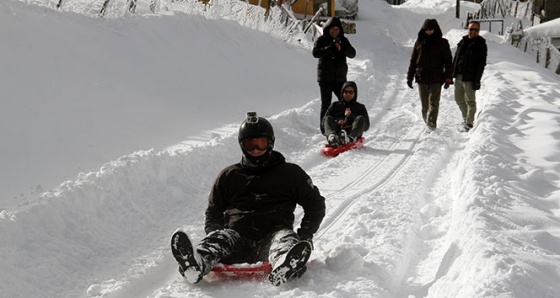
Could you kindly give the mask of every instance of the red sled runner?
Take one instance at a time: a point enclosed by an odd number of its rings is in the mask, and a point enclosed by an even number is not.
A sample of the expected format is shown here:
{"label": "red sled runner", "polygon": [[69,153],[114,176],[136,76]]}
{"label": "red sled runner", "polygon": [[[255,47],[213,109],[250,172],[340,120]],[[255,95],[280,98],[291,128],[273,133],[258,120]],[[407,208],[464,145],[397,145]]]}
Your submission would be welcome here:
{"label": "red sled runner", "polygon": [[269,262],[259,262],[252,264],[247,263],[237,264],[219,264],[212,269],[212,272],[216,275],[224,277],[232,278],[255,279],[259,279],[267,276],[272,272],[272,268]]}
{"label": "red sled runner", "polygon": [[328,144],[325,144],[322,150],[322,154],[325,156],[330,157],[335,157],[339,155],[340,153],[353,149],[358,149],[363,148],[363,146],[365,139],[364,137],[360,137],[359,139],[354,142],[351,142],[347,144],[336,147],[333,147]]}

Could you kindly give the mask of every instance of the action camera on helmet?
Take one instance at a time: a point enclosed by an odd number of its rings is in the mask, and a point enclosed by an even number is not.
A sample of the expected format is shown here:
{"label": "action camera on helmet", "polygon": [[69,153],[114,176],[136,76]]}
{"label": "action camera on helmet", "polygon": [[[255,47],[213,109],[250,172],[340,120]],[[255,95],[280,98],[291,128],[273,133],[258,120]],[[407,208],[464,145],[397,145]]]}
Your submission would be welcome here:
{"label": "action camera on helmet", "polygon": [[255,112],[247,112],[247,115],[246,122],[250,124],[254,124],[258,123],[259,118],[257,117],[257,113]]}
{"label": "action camera on helmet", "polygon": [[264,118],[258,116],[256,112],[248,112],[246,120],[242,123],[239,129],[239,133],[238,138],[239,142],[246,138],[252,138],[267,137],[272,146],[274,142],[274,132],[272,126],[269,121]]}

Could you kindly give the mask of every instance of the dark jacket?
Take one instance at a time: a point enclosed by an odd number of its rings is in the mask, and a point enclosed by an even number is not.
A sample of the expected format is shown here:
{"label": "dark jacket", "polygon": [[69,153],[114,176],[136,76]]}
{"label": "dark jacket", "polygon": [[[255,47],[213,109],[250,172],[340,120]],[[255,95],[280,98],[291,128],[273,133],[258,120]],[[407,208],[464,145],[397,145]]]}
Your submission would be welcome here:
{"label": "dark jacket", "polygon": [[270,159],[266,166],[255,169],[244,165],[243,162],[229,166],[222,170],[216,180],[209,196],[208,206],[206,210],[205,232],[209,233],[215,230],[227,228],[235,230],[243,237],[256,241],[261,240],[272,232],[282,229],[293,229],[294,221],[294,211],[297,205],[303,206],[304,214],[298,234],[310,239],[318,229],[325,214],[325,200],[313,184],[310,177],[298,165],[287,163],[281,153],[273,151]]}
{"label": "dark jacket", "polygon": [[[411,81],[415,79],[417,83],[429,84],[442,83],[446,80],[451,81],[452,75],[452,56],[448,40],[444,38],[440,27],[435,19],[426,19],[418,33],[418,37],[414,45],[407,74],[407,80]],[[433,28],[434,32],[430,36],[425,33],[426,28]]]}
{"label": "dark jacket", "polygon": [[[327,21],[323,29],[323,35],[319,36],[315,41],[314,46],[312,51],[313,57],[318,58],[317,75],[317,81],[322,82],[345,82],[347,78],[348,67],[346,57],[353,58],[356,56],[356,51],[349,41],[344,35],[342,24],[339,18],[333,17]],[[333,37],[329,33],[329,29],[335,26],[340,27],[340,33],[338,37],[341,43],[341,51],[337,51],[335,46]]]}
{"label": "dark jacket", "polygon": [[486,64],[487,54],[487,47],[485,39],[480,35],[470,40],[466,34],[458,44],[456,52],[453,61],[453,77],[455,77],[459,74],[463,74],[462,81],[480,83]]}
{"label": "dark jacket", "polygon": [[[355,91],[355,95],[353,100],[348,102],[343,99],[333,102],[329,107],[325,115],[334,117],[335,121],[344,120],[346,116],[344,116],[346,108],[350,108],[351,112],[352,112],[348,118],[346,124],[347,125],[344,129],[348,132],[351,130],[351,126],[353,122],[357,116],[364,116],[365,120],[365,126],[364,131],[368,130],[370,126],[370,122],[368,113],[366,108],[362,103],[357,102],[358,92],[357,86],[355,82],[350,81],[344,83],[341,92],[348,86],[352,86]],[[342,93],[340,98],[343,98]]]}

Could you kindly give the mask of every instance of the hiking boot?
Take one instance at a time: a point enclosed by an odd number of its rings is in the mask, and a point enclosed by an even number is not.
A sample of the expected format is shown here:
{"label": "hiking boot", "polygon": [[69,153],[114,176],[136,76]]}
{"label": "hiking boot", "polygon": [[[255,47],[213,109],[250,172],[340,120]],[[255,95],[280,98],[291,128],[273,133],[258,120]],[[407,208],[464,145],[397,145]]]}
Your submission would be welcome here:
{"label": "hiking boot", "polygon": [[310,242],[305,240],[303,240],[296,243],[283,257],[284,259],[279,260],[268,277],[270,282],[274,285],[278,286],[284,283],[289,279],[293,277],[301,277],[306,270],[306,264],[311,254],[312,246]]}
{"label": "hiking boot", "polygon": [[428,123],[427,126],[430,131],[434,131],[436,129],[436,125],[432,123]]}
{"label": "hiking boot", "polygon": [[176,231],[171,238],[171,249],[174,257],[179,264],[179,271],[191,284],[198,283],[202,279],[204,270],[201,258],[196,251],[195,251],[191,242],[187,235],[182,231]]}
{"label": "hiking boot", "polygon": [[340,141],[338,136],[337,135],[333,133],[334,134],[330,134],[327,140],[329,145],[332,147],[336,147],[339,146],[339,141]]}
{"label": "hiking boot", "polygon": [[465,122],[464,122],[460,124],[459,129],[460,132],[466,132],[470,131],[473,127],[473,125],[472,124],[468,124]]}
{"label": "hiking boot", "polygon": [[351,141],[350,140],[345,130],[341,130],[340,135],[341,144],[347,144]]}

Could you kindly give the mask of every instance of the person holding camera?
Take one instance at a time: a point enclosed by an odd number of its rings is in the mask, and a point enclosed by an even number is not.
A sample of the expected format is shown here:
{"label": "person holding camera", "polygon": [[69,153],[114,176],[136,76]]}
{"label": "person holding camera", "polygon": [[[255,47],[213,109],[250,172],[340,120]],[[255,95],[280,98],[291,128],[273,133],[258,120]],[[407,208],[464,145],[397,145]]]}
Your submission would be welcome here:
{"label": "person holding camera", "polygon": [[421,112],[424,122],[430,130],[435,130],[437,126],[437,122],[442,85],[447,90],[452,82],[452,56],[450,46],[448,40],[444,38],[442,31],[436,19],[426,19],[422,25],[417,35],[418,36],[413,48],[407,74],[407,84],[409,88],[413,89],[413,78],[418,85],[422,108]]}
{"label": "person holding camera", "polygon": [[455,79],[455,100],[460,109],[463,118],[463,122],[459,130],[463,132],[467,132],[473,128],[474,118],[476,111],[476,91],[480,89],[481,85],[481,79],[486,65],[487,55],[487,47],[485,39],[479,35],[480,27],[480,22],[470,20],[468,26],[468,34],[464,36],[458,44],[455,55],[453,59],[453,76]]}
{"label": "person holding camera", "polygon": [[[239,128],[238,140],[243,154],[241,162],[224,168],[217,177],[209,195],[208,204],[205,214],[205,231],[207,235],[195,246],[184,231],[179,230],[174,233],[171,240],[172,253],[179,264],[179,272],[191,283],[197,283],[219,263],[231,264],[236,263],[254,263],[268,260],[273,268],[268,277],[271,283],[277,286],[294,277],[300,277],[306,270],[306,264],[311,254],[313,236],[317,231],[325,215],[325,200],[306,172],[296,164],[286,162],[282,154],[273,150],[275,140],[274,131],[269,121],[251,112]],[[295,210],[297,204],[303,208],[303,217],[298,229],[294,232]]]}
{"label": "person holding camera", "polygon": [[318,58],[317,73],[317,79],[320,89],[321,106],[319,119],[321,133],[325,134],[322,121],[328,108],[332,101],[332,96],[333,92],[337,96],[338,100],[342,100],[340,93],[343,83],[347,81],[348,66],[346,58],[354,58],[356,55],[356,51],[344,34],[341,20],[337,17],[331,17],[325,24],[323,28],[323,34],[315,40],[312,52],[314,58]]}

